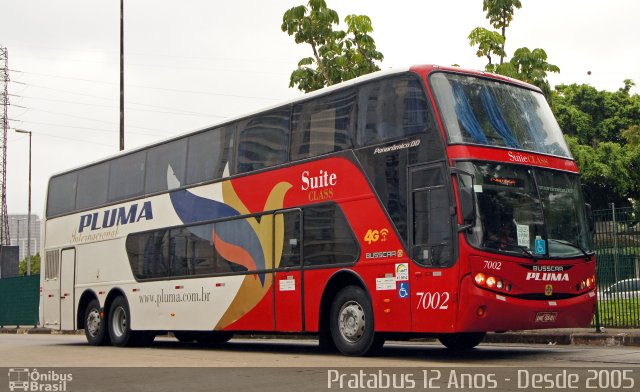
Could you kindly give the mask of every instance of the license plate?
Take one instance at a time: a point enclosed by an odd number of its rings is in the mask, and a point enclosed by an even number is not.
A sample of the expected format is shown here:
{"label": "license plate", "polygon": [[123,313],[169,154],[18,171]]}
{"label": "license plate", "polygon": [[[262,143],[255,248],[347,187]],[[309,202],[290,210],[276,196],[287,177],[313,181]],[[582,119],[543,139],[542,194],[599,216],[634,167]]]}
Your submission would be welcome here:
{"label": "license plate", "polygon": [[539,312],[536,314],[535,321],[537,323],[552,323],[556,321],[557,316],[557,312]]}

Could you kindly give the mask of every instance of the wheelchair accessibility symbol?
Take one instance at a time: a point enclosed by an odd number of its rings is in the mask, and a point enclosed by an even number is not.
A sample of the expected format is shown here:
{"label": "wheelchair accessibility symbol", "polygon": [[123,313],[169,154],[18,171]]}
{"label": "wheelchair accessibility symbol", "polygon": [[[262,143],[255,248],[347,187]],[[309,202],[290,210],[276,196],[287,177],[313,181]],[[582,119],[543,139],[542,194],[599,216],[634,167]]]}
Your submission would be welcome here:
{"label": "wheelchair accessibility symbol", "polygon": [[409,297],[409,283],[407,282],[399,282],[398,285],[398,294],[399,298],[405,298]]}

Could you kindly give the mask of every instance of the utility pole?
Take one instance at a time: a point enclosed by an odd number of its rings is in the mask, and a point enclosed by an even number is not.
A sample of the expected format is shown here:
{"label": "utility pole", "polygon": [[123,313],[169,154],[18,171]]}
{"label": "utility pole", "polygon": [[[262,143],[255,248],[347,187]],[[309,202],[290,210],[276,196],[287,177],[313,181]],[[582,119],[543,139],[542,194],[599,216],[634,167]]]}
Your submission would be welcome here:
{"label": "utility pole", "polygon": [[120,3],[120,124],[119,131],[120,139],[119,150],[121,151],[125,149],[124,140],[124,39],[123,37],[124,33],[124,29],[123,4],[124,0],[121,0]]}
{"label": "utility pole", "polygon": [[9,102],[8,87],[9,79],[8,56],[8,49],[0,46],[0,83],[3,83],[0,87],[0,104],[2,107],[0,111],[2,132],[0,136],[0,249],[5,245],[10,245],[10,239],[8,219],[6,191],[7,155],[7,135],[9,126],[8,121],[8,110]]}

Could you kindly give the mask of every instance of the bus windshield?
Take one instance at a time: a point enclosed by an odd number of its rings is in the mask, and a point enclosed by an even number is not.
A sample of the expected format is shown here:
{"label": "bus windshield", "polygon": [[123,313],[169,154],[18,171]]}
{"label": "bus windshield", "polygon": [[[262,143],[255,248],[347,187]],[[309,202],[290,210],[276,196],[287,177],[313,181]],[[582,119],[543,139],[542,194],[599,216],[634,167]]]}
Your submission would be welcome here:
{"label": "bus windshield", "polygon": [[570,158],[570,153],[559,127],[543,95],[535,91],[509,84],[476,77],[438,72],[432,75],[430,79],[444,124],[448,135],[449,143],[454,144],[458,143],[496,146],[530,151]]}
{"label": "bus windshield", "polygon": [[458,168],[475,175],[474,186],[477,203],[477,211],[476,224],[466,237],[473,246],[493,251],[513,253],[530,257],[560,258],[584,256],[592,252],[591,239],[578,176],[574,174],[559,171],[508,164],[483,162],[458,162]]}

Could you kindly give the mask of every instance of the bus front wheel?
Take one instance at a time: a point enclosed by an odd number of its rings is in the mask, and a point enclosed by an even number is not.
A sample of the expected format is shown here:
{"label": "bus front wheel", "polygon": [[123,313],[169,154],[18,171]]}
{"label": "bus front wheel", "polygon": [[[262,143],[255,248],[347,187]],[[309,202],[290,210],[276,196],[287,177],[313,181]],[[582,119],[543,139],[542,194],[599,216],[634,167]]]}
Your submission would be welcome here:
{"label": "bus front wheel", "polygon": [[331,335],[336,347],[342,354],[353,356],[360,356],[368,354],[376,348],[375,340],[373,313],[371,302],[367,294],[362,288],[355,286],[347,286],[340,291],[335,298],[330,310],[330,327]]}

